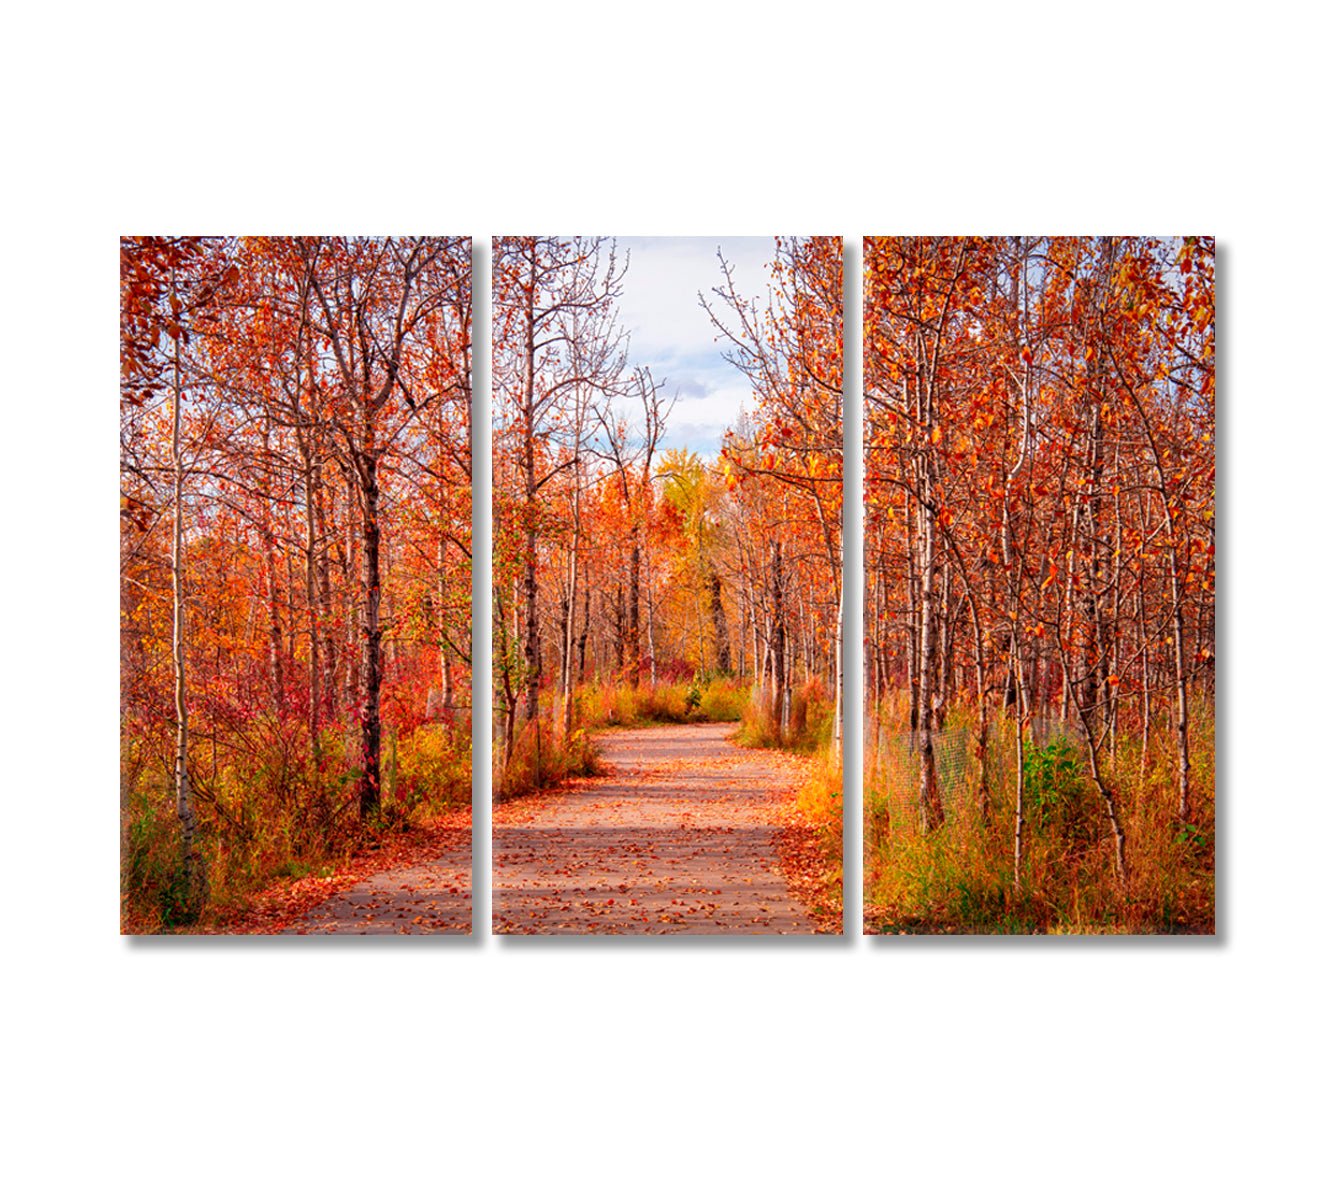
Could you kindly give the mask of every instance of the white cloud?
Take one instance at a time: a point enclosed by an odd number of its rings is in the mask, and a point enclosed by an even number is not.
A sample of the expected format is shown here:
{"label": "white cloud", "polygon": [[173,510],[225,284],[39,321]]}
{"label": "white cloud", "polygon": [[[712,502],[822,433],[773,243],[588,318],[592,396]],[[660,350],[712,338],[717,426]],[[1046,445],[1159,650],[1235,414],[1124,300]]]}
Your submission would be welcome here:
{"label": "white cloud", "polygon": [[733,281],[740,295],[766,301],[773,237],[723,238],[627,238],[617,238],[618,250],[629,250],[629,262],[620,309],[622,320],[631,333],[630,362],[649,367],[667,395],[680,394],[667,427],[666,445],[688,447],[708,455],[716,452],[723,431],[734,423],[751,396],[749,385],[740,372],[722,357],[722,343],[715,342],[716,331],[699,301],[700,294],[713,301],[712,290],[725,282],[718,258],[719,249],[733,268]]}

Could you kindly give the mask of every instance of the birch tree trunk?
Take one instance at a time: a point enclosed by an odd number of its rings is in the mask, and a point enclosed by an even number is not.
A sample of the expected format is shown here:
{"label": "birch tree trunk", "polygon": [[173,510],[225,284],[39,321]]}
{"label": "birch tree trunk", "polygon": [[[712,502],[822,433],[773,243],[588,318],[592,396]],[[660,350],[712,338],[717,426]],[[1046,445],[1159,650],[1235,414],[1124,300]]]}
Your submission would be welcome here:
{"label": "birch tree trunk", "polygon": [[268,624],[268,646],[270,691],[275,712],[282,716],[285,706],[284,657],[282,643],[282,627],[280,618],[274,532],[269,497],[275,493],[271,444],[271,418],[266,410],[262,432],[262,444],[265,478],[265,491],[261,498],[260,508]]}
{"label": "birch tree trunk", "polygon": [[[184,583],[183,496],[184,466],[181,439],[182,396],[180,362],[180,335],[173,334],[173,409],[171,450],[173,469],[173,534],[171,563],[173,627],[172,647],[176,734],[174,773],[176,808],[181,831],[182,919],[187,926],[198,921],[208,900],[209,889],[206,869],[197,845],[198,825],[192,801],[188,769],[189,735],[189,715],[186,694]],[[172,296],[175,308],[175,282],[173,273]]]}
{"label": "birch tree trunk", "polygon": [[[943,825],[944,815],[934,755],[935,706],[933,702],[933,670],[935,655],[936,607],[934,586],[935,520],[929,509],[923,512],[921,583],[920,670],[918,687],[919,809],[923,831],[930,832]],[[929,480],[924,480],[926,502],[931,504]]]}
{"label": "birch tree trunk", "polygon": [[[562,651],[562,730],[564,739],[567,744],[573,734],[574,711],[574,675],[575,625],[579,558],[578,553],[581,534],[581,470],[576,458],[573,503],[573,523],[569,552],[568,597]],[[576,449],[581,436],[582,409],[576,427]]]}
{"label": "birch tree trunk", "polygon": [[537,286],[536,250],[532,249],[529,260],[529,287],[524,315],[524,342],[523,447],[525,546],[523,574],[524,608],[524,657],[526,666],[524,720],[531,723],[537,719],[539,697],[538,597],[538,584],[536,570],[537,542],[537,513],[535,381],[536,371],[535,320],[533,301]]}
{"label": "birch tree trunk", "polygon": [[304,564],[308,641],[309,645],[307,684],[308,723],[312,760],[318,765],[321,759],[319,737],[321,722],[321,651],[318,604],[317,542],[315,512],[315,474],[310,447],[306,435],[298,428],[297,440],[302,462],[303,489],[305,498],[305,531]]}
{"label": "birch tree trunk", "polygon": [[787,732],[786,716],[787,712],[786,636],[783,608],[784,604],[783,585],[783,559],[781,542],[775,541],[772,559],[773,581],[773,600],[774,620],[771,647],[773,666],[775,716],[780,738],[785,737]]}
{"label": "birch tree trunk", "polygon": [[841,759],[842,751],[843,699],[843,642],[842,635],[843,613],[843,589],[840,582],[838,590],[838,602],[835,632],[835,652],[834,659],[835,681],[835,698],[832,737],[832,753]]}

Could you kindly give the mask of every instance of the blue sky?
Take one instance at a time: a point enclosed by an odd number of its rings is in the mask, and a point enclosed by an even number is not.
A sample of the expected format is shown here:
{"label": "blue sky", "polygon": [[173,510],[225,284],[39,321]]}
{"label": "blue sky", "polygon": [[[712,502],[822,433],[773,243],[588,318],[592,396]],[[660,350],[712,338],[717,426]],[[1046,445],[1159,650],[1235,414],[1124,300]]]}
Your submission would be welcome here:
{"label": "blue sky", "polygon": [[648,366],[667,397],[680,393],[668,423],[663,447],[686,447],[707,458],[717,454],[723,431],[733,424],[752,395],[746,378],[723,359],[721,343],[714,343],[715,330],[697,297],[702,291],[712,302],[712,287],[723,285],[718,249],[734,267],[733,277],[739,294],[767,301],[768,263],[774,252],[774,237],[617,237],[618,252],[629,251],[629,264],[620,304],[621,320],[630,332],[629,360],[632,365]]}

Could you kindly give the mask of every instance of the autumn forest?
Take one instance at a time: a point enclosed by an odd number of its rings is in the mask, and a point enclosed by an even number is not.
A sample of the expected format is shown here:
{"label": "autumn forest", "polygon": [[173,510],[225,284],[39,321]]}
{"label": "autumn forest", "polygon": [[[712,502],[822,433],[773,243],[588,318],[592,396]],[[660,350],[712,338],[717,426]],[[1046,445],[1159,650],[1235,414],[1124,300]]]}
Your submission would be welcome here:
{"label": "autumn forest", "polygon": [[122,924],[128,931],[227,921],[253,908],[253,897],[272,884],[332,876],[351,848],[411,823],[441,826],[438,836],[467,844],[471,785],[471,239],[462,238],[143,238],[121,242]]}
{"label": "autumn forest", "polygon": [[502,238],[496,248],[494,611],[498,788],[524,729],[537,719],[543,695],[554,741],[567,740],[577,724],[575,691],[592,680],[636,691],[692,682],[701,692],[694,705],[732,704],[708,683],[741,680],[769,694],[776,735],[792,725],[792,696],[806,686],[832,699],[838,694],[841,468],[841,246],[827,238],[785,251],[780,263],[788,328],[769,338],[746,301],[723,288],[715,312],[761,403],[712,460],[664,444],[673,402],[648,368],[629,366],[624,334],[612,322],[619,266],[610,243]]}
{"label": "autumn forest", "polygon": [[1212,932],[1214,844],[1214,244],[1210,238],[876,238],[865,241],[866,725],[864,768],[867,929],[874,931]]}
{"label": "autumn forest", "polygon": [[[796,802],[775,824],[790,831],[785,872],[807,888],[818,924],[836,925],[841,911],[842,349],[842,243],[837,237],[771,240],[766,302],[740,287],[724,254],[688,304],[706,312],[714,335],[752,396],[711,455],[692,451],[674,436],[677,393],[636,355],[636,340],[618,320],[618,301],[637,260],[612,238],[496,238],[493,248],[493,794],[506,833],[496,847],[496,932],[545,932],[815,932],[799,924],[775,930],[759,905],[722,915],[714,902],[687,903],[682,914],[654,910],[654,894],[623,844],[604,847],[606,860],[630,856],[623,922],[611,921],[587,888],[537,887],[517,869],[509,888],[505,868],[536,857],[515,831],[508,801],[568,779],[601,774],[600,755],[634,743],[618,770],[624,783],[599,785],[594,803],[624,826],[679,821],[719,855],[747,800],[721,783],[717,807],[663,814],[644,799],[651,783],[677,770],[702,799],[715,779],[785,768],[783,752],[805,758],[803,778],[782,784]],[[627,732],[645,726],[686,726],[666,764]],[[531,818],[521,826],[564,852],[573,843]],[[712,725],[732,729],[730,742],[712,742]],[[687,878],[691,852],[671,860]],[[698,881],[686,892],[723,893]],[[598,812],[582,821],[598,829]]]}
{"label": "autumn forest", "polygon": [[[867,237],[862,246],[862,402],[863,558],[844,562],[844,239],[830,236],[721,239],[499,236],[490,241],[488,301],[473,313],[473,268],[484,248],[470,237],[122,237],[121,242],[121,926],[123,933],[472,933],[474,763],[489,760],[493,934],[840,934],[844,927],[843,737],[859,749],[863,896],[848,899],[867,933],[1209,933],[1214,921],[1214,240],[1201,237]],[[474,438],[490,437],[491,536],[473,541]],[[474,318],[489,315],[489,393],[473,408]],[[845,726],[848,685],[860,689],[863,726]],[[475,649],[474,613],[489,609],[490,641]],[[845,569],[861,567],[864,588],[845,605]],[[473,654],[490,677],[474,699]]]}

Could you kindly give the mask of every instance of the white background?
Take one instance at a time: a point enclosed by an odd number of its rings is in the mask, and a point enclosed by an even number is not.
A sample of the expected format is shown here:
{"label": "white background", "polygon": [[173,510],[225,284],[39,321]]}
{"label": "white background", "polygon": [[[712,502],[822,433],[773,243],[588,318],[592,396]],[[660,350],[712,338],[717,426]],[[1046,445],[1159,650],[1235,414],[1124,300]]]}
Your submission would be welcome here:
{"label": "white background", "polygon": [[[844,4],[743,7],[712,2],[669,7],[504,4],[452,14],[400,5],[146,4],[18,12],[7,20],[5,331],[5,800],[4,1175],[18,1196],[975,1196],[1310,1196],[1329,1181],[1317,1147],[1329,1134],[1327,581],[1329,132],[1328,19],[1304,4],[1270,3],[1248,24],[1206,4],[944,6],[902,14]],[[116,236],[122,233],[382,232],[491,234],[577,227],[596,233],[1213,233],[1219,238],[1221,629],[1219,938],[1143,940],[827,939],[821,945],[386,939],[370,945],[118,936],[116,893]]]}

